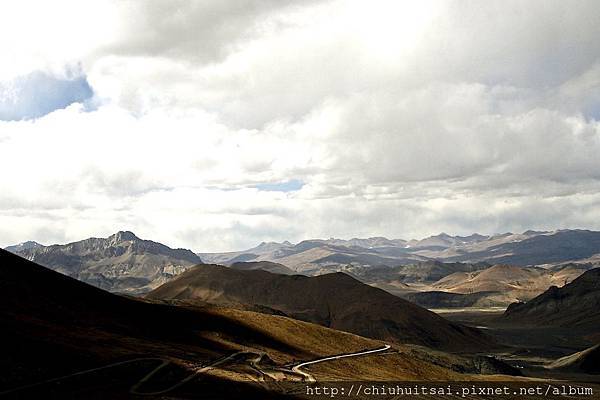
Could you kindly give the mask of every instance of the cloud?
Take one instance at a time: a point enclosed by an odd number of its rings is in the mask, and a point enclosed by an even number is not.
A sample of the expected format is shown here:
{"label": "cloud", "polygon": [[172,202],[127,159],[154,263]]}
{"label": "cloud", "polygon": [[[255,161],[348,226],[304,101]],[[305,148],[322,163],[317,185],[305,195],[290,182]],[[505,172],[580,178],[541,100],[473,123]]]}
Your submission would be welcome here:
{"label": "cloud", "polygon": [[[301,2],[257,1],[242,2],[157,2],[100,2],[84,7],[78,2],[59,2],[43,10],[60,29],[52,30],[47,20],[26,14],[25,6],[13,5],[0,17],[1,37],[14,36],[24,40],[3,42],[0,82],[15,82],[8,121],[0,122],[0,169],[5,171],[0,199],[0,226],[11,227],[18,215],[24,227],[0,230],[1,245],[31,239],[52,242],[109,234],[119,229],[131,229],[142,236],[203,251],[249,247],[263,240],[299,240],[311,237],[386,235],[408,239],[444,231],[462,234],[570,227],[600,228],[600,182],[599,67],[600,7],[596,1],[508,1],[499,3],[460,1],[394,2],[329,1]],[[93,109],[82,104],[90,94],[85,88],[93,88]],[[17,76],[42,76],[31,84]],[[81,67],[75,78],[69,72],[74,64]],[[56,227],[54,240],[47,227]],[[35,115],[35,121],[18,121]]]}
{"label": "cloud", "polygon": [[[574,185],[583,180],[598,180],[599,160],[593,154],[600,150],[600,124],[595,120],[588,120],[580,114],[571,114],[544,108],[526,107],[504,110],[498,104],[510,100],[502,88],[491,88],[477,84],[435,84],[404,93],[401,99],[387,94],[370,93],[332,102],[326,111],[335,122],[328,139],[330,160],[336,160],[331,173],[361,179],[363,183],[386,184],[428,181],[445,181],[449,184],[481,177],[504,184],[529,182],[533,180],[560,182]],[[520,93],[516,90],[513,104],[521,102]]]}
{"label": "cloud", "polygon": [[241,43],[268,33],[274,29],[272,25],[276,23],[270,17],[279,12],[298,9],[297,2],[289,0],[252,0],[241,2],[226,2],[215,0],[199,2],[180,0],[165,2],[154,0],[142,3],[135,1],[116,2],[115,6],[120,16],[117,26],[118,33],[115,38],[104,50],[107,53],[125,56],[159,57],[203,64],[217,62],[238,49]]}

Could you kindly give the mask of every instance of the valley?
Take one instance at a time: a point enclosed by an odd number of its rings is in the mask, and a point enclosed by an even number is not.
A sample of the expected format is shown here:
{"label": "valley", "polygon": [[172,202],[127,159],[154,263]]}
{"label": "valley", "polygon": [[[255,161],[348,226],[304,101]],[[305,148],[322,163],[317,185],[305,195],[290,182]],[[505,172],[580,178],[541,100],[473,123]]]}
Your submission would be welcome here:
{"label": "valley", "polygon": [[600,381],[596,366],[600,361],[597,349],[597,345],[600,338],[600,281],[599,277],[600,269],[592,269],[561,288],[552,287],[543,293],[527,302],[513,304],[507,309],[449,309],[437,311],[449,320],[459,323],[480,328],[499,342],[507,346],[511,351],[494,352],[498,358],[518,367],[528,376],[543,377],[550,377],[554,379],[579,379],[596,382]]}
{"label": "valley", "polygon": [[[591,249],[577,253],[586,258],[555,262],[555,254],[535,265],[499,264],[490,259],[466,258],[468,248],[479,254],[493,248],[531,249],[551,236],[573,236],[573,231],[529,232],[518,235],[451,237],[445,234],[418,241],[389,240],[382,238],[272,243],[264,243],[248,251],[212,254],[172,248],[123,231],[104,239],[89,239],[64,245],[46,246],[29,241],[0,252],[2,288],[8,299],[1,304],[1,322],[10,332],[3,346],[2,370],[13,371],[0,378],[3,398],[44,395],[52,398],[97,393],[115,398],[174,396],[183,399],[237,396],[264,398],[303,398],[306,384],[325,382],[437,382],[507,382],[513,386],[560,380],[598,385],[599,299],[598,272]],[[583,230],[581,240],[595,246],[595,234]],[[464,261],[450,260],[462,251]]]}

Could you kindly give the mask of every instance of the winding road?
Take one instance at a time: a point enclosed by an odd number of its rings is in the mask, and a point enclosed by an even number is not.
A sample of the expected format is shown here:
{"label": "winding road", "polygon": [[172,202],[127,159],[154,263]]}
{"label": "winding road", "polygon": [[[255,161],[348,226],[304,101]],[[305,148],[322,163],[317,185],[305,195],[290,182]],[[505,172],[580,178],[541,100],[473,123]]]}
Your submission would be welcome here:
{"label": "winding road", "polygon": [[310,365],[327,361],[339,359],[344,358],[361,356],[380,352],[385,351],[391,348],[391,346],[386,344],[384,347],[377,349],[358,352],[326,357],[315,360],[300,363],[293,367],[292,371],[303,376],[310,382],[316,382],[315,378],[309,373],[301,370],[301,368]]}
{"label": "winding road", "polygon": [[[259,365],[266,353],[258,351],[239,351],[229,355],[220,358],[206,365],[198,367],[192,373],[175,384],[160,391],[148,392],[141,391],[141,387],[152,379],[161,370],[171,364],[170,360],[162,358],[138,358],[106,365],[102,367],[85,370],[57,378],[51,379],[1,392],[0,396],[17,392],[46,384],[55,383],[75,377],[141,361],[155,361],[160,363],[130,388],[130,393],[138,395],[161,395],[171,391],[181,386],[202,374],[220,365],[233,361],[241,355],[251,355],[256,356],[247,360],[248,364],[264,379],[265,372],[262,371]],[[308,382],[317,382],[313,375],[300,369],[307,366],[323,362],[345,358],[363,356],[383,352],[391,348],[391,345],[386,345],[381,348],[337,355],[325,357],[309,361],[301,362],[290,369],[277,369],[280,371],[292,373],[301,377]]]}

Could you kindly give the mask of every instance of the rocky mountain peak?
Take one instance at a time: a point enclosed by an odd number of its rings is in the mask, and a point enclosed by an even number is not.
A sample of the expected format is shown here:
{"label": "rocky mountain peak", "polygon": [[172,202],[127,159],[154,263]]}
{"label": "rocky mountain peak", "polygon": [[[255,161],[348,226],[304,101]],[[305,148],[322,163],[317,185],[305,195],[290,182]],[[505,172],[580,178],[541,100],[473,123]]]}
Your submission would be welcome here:
{"label": "rocky mountain peak", "polygon": [[40,247],[45,247],[42,245],[34,241],[26,241],[15,245],[6,247],[5,250],[14,253],[21,251],[32,249]]}
{"label": "rocky mountain peak", "polygon": [[112,242],[117,242],[128,241],[141,240],[140,238],[136,236],[133,232],[129,231],[120,231],[107,238]]}
{"label": "rocky mountain peak", "polygon": [[202,259],[188,249],[173,249],[163,244],[149,240],[143,240],[130,231],[120,231],[106,238],[90,238],[62,245],[43,246],[35,247],[17,252],[20,256],[36,262],[46,267],[107,290],[126,293],[136,293],[150,290],[194,265],[201,263]]}

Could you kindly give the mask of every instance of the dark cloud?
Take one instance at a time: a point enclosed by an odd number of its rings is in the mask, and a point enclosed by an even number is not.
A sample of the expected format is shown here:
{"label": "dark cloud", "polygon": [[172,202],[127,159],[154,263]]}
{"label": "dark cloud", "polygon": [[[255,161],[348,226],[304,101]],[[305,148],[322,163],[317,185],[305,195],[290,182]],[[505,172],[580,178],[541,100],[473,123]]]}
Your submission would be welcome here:
{"label": "dark cloud", "polygon": [[237,49],[240,43],[260,36],[273,29],[265,19],[275,13],[309,5],[312,1],[300,3],[292,0],[261,0],[225,1],[215,0],[201,1],[179,0],[169,1],[152,0],[143,2],[135,1],[118,2],[117,6],[123,17],[119,36],[115,42],[107,45],[103,52],[128,56],[156,57],[173,58],[183,62],[204,63],[215,63]]}

